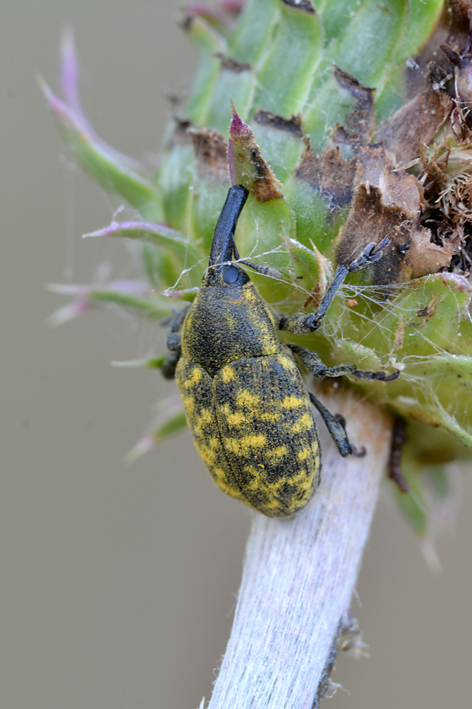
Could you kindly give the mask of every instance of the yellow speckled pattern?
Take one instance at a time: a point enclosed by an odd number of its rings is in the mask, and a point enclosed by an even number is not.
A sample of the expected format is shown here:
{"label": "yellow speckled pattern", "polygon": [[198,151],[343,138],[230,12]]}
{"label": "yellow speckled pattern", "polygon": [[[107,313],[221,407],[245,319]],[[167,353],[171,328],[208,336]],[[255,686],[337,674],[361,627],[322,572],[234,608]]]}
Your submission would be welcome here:
{"label": "yellow speckled pattern", "polygon": [[[213,404],[214,381],[203,369],[181,357],[176,370],[176,380],[186,411],[188,423],[193,435],[195,444],[208,470],[219,487],[226,493],[243,501],[244,500],[237,482],[229,467],[222,447],[215,410]],[[199,386],[194,386],[195,378],[198,378]]]}
{"label": "yellow speckled pattern", "polygon": [[306,504],[315,490],[319,481],[320,461],[318,437],[303,378],[291,352],[281,345],[281,352],[277,356],[245,358],[239,359],[222,368],[212,377],[197,365],[182,357],[176,370],[176,380],[186,408],[188,421],[197,447],[211,475],[222,490],[266,515],[289,517]]}
{"label": "yellow speckled pattern", "polygon": [[214,397],[217,422],[228,467],[232,472],[245,502],[259,511],[270,516],[290,516],[305,505],[312,495],[318,483],[320,464],[318,437],[305,385],[297,365],[291,352],[282,347],[278,356],[242,359],[232,363],[231,367],[238,376],[229,382],[225,381],[225,367],[214,378]]}

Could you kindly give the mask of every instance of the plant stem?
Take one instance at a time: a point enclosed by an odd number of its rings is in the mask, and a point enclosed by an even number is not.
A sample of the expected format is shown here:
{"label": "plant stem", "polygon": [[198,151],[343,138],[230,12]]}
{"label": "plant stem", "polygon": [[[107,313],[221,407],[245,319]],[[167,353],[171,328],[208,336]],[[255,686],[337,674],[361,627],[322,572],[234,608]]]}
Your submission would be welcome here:
{"label": "plant stem", "polygon": [[342,459],[324,430],[320,431],[323,445],[322,482],[310,504],[291,520],[278,520],[255,514],[246,550],[242,580],[232,631],[208,709],[314,709],[329,686],[329,673],[336,655],[339,635],[347,621],[349,607],[378,495],[379,484],[385,467],[391,441],[391,418],[371,404],[361,400],[355,394],[342,392],[323,400],[331,411],[340,412],[346,417],[350,440],[358,447],[364,445],[367,451],[366,457]]}

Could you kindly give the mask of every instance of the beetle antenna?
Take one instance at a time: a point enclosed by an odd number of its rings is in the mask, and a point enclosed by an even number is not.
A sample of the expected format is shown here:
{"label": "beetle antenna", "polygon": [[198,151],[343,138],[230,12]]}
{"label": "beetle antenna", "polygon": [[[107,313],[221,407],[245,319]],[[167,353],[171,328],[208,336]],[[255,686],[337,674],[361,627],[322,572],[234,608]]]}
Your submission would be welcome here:
{"label": "beetle antenna", "polygon": [[240,259],[239,251],[238,250],[233,236],[233,248],[235,260],[239,261]]}
{"label": "beetle antenna", "polygon": [[[281,273],[277,270],[273,268],[257,265],[250,262],[244,259],[239,259],[239,262],[251,268],[257,272],[263,275],[274,278],[279,279],[283,277]],[[235,252],[236,259],[238,257]]]}
{"label": "beetle antenna", "polygon": [[244,259],[241,259],[233,236],[233,246],[234,256],[236,261],[251,268],[257,272],[263,275],[274,278],[283,278],[282,274],[277,270],[269,267],[266,267],[254,264]]}

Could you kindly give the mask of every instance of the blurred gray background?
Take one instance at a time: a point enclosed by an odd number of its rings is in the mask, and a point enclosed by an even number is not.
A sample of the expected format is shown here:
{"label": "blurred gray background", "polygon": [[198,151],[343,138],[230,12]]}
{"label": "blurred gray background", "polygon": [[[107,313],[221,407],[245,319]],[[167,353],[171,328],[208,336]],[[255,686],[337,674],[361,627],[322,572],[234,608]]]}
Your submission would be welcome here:
{"label": "blurred gray background", "polygon": [[[119,205],[74,168],[35,81],[38,70],[57,89],[59,34],[66,22],[73,26],[81,64],[83,105],[102,138],[123,152],[139,157],[158,151],[169,108],[164,95],[169,90],[186,90],[194,73],[196,55],[174,23],[178,4],[165,0],[0,1],[1,138],[0,211],[3,238],[1,264],[2,358],[1,626],[0,709],[196,709],[204,695],[209,698],[217,666],[229,633],[250,519],[250,511],[219,493],[206,473],[187,434],[166,443],[129,467],[122,458],[144,432],[158,398],[173,391],[154,371],[111,368],[111,360],[126,360],[162,351],[163,335],[114,313],[95,313],[51,331],[45,319],[66,300],[45,291],[45,282],[92,282],[97,266],[111,260],[115,277],[135,276],[122,241],[81,240],[81,234],[106,225]],[[345,688],[323,704],[334,709],[361,708],[412,709],[469,708],[472,704],[472,568],[472,479],[463,475],[461,505],[453,536],[437,546],[444,572],[436,577],[427,568],[416,541],[383,489],[353,608],[370,647],[370,660],[339,659],[333,679]]]}

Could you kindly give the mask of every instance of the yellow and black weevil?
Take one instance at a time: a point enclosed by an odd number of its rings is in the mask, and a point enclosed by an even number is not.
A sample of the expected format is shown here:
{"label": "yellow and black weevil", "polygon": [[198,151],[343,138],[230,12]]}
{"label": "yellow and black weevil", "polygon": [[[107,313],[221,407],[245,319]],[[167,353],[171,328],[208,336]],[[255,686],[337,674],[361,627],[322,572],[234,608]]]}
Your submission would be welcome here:
{"label": "yellow and black weevil", "polygon": [[277,313],[260,296],[245,271],[237,263],[243,263],[265,274],[268,270],[240,260],[234,242],[235,227],[249,193],[242,185],[231,186],[214,232],[208,268],[204,275],[201,288],[193,304],[176,315],[171,322],[167,343],[170,351],[162,371],[168,378],[175,376],[196,445],[211,475],[222,490],[260,512],[272,517],[289,517],[305,506],[316,489],[320,479],[321,455],[317,429],[311,405],[318,409],[342,457],[358,453],[349,442],[342,418],[334,416],[308,391],[295,355],[316,378],[335,377],[349,373],[361,378],[390,381],[398,377],[398,370],[389,376],[383,372],[360,372],[351,364],[327,368],[315,353],[300,346],[281,343],[277,330],[284,330],[297,335],[311,333],[318,328],[346,274],[378,259],[390,239],[384,239],[378,245],[370,244],[350,266],[340,266],[316,313],[308,314],[300,312],[287,316]]}

